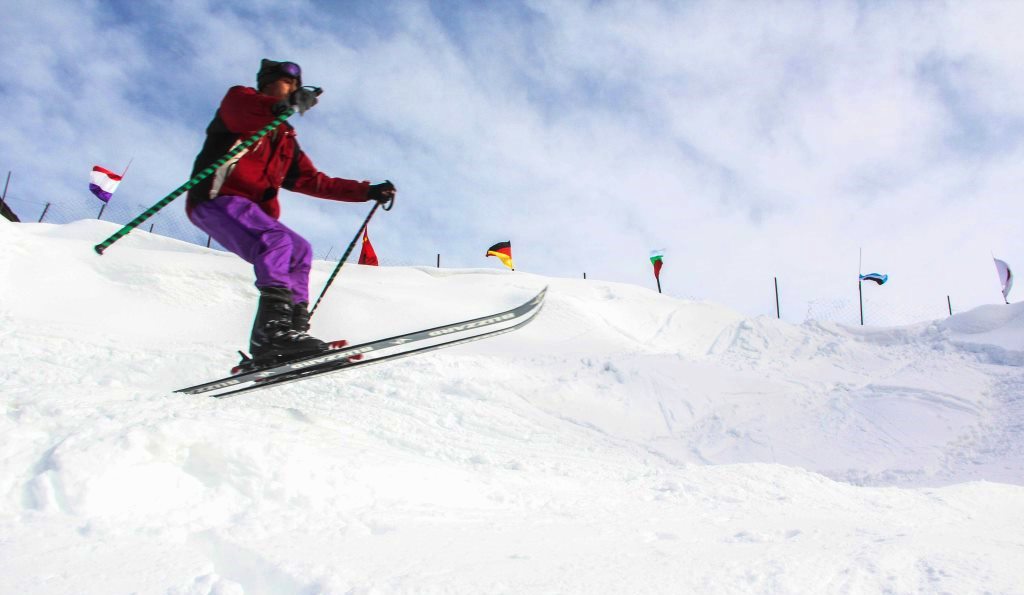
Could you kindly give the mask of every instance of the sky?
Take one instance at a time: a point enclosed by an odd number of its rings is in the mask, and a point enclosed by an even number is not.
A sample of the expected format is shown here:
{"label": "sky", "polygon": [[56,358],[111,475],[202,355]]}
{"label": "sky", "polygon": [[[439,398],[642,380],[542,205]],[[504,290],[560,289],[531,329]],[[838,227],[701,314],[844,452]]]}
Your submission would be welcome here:
{"label": "sky", "polygon": [[[748,315],[775,315],[774,283],[778,280],[782,318],[799,323],[807,316],[857,321],[857,271],[887,273],[890,283],[863,287],[868,324],[918,321],[1001,301],[992,255],[1024,267],[1019,195],[1024,179],[1024,72],[1019,65],[1024,45],[1016,25],[1024,20],[1024,4],[1008,2],[436,2],[340,3],[187,0],[173,3],[64,1],[11,4],[1,25],[0,103],[9,115],[0,138],[0,169],[13,172],[9,196],[40,203],[52,200],[90,213],[98,204],[86,188],[90,167],[131,168],[114,200],[139,212],[187,180],[207,124],[225,91],[234,84],[253,85],[261,57],[302,64],[305,82],[325,89],[318,106],[294,122],[301,144],[318,168],[332,176],[394,182],[400,190],[394,211],[375,215],[369,232],[383,264],[444,266],[500,268],[484,251],[495,242],[510,240],[517,270],[562,277],[582,277],[655,287],[649,253],[663,250],[662,289],[669,295],[721,303]],[[282,220],[312,241],[318,255],[339,256],[369,209],[364,205],[330,202],[284,192]],[[184,200],[166,208],[180,218]]]}

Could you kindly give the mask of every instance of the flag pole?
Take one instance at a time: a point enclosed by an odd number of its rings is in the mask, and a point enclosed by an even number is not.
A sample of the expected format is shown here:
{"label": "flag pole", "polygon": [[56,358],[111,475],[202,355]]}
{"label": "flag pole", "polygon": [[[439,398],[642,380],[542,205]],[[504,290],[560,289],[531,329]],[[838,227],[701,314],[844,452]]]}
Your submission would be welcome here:
{"label": "flag pole", "polygon": [[[996,264],[997,272],[998,273],[1000,272],[998,266],[997,260],[994,255],[994,251],[990,251],[990,254],[995,264]],[[1009,304],[1008,297],[1007,295],[1003,295],[1005,304]],[[1000,276],[1000,289],[1002,290],[1002,279]]]}
{"label": "flag pole", "polygon": [[[120,176],[119,184],[121,180],[122,181],[131,165],[133,161],[134,155],[129,161],[128,165],[126,167],[123,172]],[[97,216],[98,221],[102,219],[102,215],[109,201],[104,201]]]}
{"label": "flag pole", "polygon": [[9,170],[2,195],[0,195],[0,207],[5,205],[6,196],[12,172]]}
{"label": "flag pole", "polygon": [[774,277],[775,291],[776,304],[777,314],[777,319],[781,319],[779,300],[778,284],[777,277]]}
{"label": "flag pole", "polygon": [[860,310],[860,323],[862,327],[864,324],[863,302],[862,283],[861,277],[862,273],[862,261],[863,249],[861,246],[859,249],[858,278],[858,286]]}
{"label": "flag pole", "polygon": [[862,285],[862,281],[858,278],[858,285],[860,308],[860,323],[862,327],[864,324],[864,313],[863,302]]}

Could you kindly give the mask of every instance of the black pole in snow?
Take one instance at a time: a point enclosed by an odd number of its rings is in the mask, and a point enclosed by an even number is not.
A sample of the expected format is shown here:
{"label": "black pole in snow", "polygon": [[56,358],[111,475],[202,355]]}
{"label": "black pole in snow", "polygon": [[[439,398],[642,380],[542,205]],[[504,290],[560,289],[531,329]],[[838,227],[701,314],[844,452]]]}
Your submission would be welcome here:
{"label": "black pole in snow", "polygon": [[51,203],[47,202],[41,215],[38,222],[43,222],[43,220],[49,209],[51,205]]}
{"label": "black pole in snow", "polygon": [[4,188],[3,193],[0,197],[0,206],[5,205],[6,196],[12,172],[9,170],[6,180]]}
{"label": "black pole in snow", "polygon": [[777,277],[774,277],[775,289],[776,306],[777,312],[777,318],[781,320],[780,307],[778,287]]}
{"label": "black pole in snow", "polygon": [[436,268],[440,268],[440,264],[441,256],[439,252],[437,255],[436,263],[437,261]]}
{"label": "black pole in snow", "polygon": [[862,285],[862,281],[858,281],[858,286],[860,306],[860,323],[863,327],[864,323],[864,312],[863,308]]}
{"label": "black pole in snow", "polygon": [[97,217],[98,221],[102,219],[102,215],[104,211],[107,204],[105,201],[102,205]]}
{"label": "black pole in snow", "polygon": [[659,294],[663,292],[662,291],[660,283],[660,278],[656,277],[657,286]]}
{"label": "black pole in snow", "polygon": [[859,250],[858,279],[858,285],[860,308],[860,313],[861,325],[864,325],[863,305],[862,288],[862,279],[861,274],[863,269],[862,264],[862,257],[863,251],[862,246]]}
{"label": "black pole in snow", "polygon": [[947,303],[949,311],[950,316],[952,316],[953,313],[952,312],[950,296],[948,294],[947,297]]}

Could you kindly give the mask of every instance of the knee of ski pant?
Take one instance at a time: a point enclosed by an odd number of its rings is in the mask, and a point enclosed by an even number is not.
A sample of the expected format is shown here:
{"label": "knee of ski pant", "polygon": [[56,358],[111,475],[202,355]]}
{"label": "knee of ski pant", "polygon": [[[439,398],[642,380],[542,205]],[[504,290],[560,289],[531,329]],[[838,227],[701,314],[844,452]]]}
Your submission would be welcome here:
{"label": "knee of ski pant", "polygon": [[277,252],[283,256],[284,254],[291,255],[294,250],[294,244],[292,236],[283,229],[268,229],[259,234],[259,239],[256,246],[257,251],[261,254],[265,254]]}
{"label": "knee of ski pant", "polygon": [[293,262],[297,265],[302,264],[307,266],[311,265],[312,259],[312,247],[310,242],[301,236],[293,235],[292,239],[293,251]]}

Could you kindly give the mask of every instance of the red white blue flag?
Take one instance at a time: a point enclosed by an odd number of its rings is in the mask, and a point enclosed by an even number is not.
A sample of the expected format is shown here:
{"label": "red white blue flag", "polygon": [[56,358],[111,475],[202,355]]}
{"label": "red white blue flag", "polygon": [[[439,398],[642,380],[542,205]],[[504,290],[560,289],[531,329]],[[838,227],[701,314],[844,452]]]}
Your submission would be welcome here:
{"label": "red white blue flag", "polygon": [[99,166],[94,166],[90,174],[90,181],[89,188],[91,192],[104,202],[108,202],[122,179],[122,175],[119,175]]}

